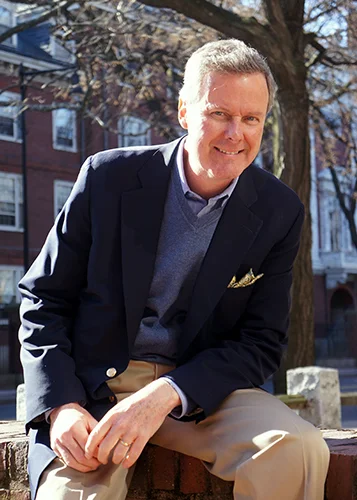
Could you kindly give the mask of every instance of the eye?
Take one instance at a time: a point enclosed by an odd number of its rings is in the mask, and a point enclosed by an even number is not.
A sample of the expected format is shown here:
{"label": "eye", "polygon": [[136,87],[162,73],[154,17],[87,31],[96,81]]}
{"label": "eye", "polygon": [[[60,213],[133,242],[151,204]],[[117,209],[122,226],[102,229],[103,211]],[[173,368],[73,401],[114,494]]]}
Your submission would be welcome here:
{"label": "eye", "polygon": [[225,115],[225,113],[221,111],[213,111],[212,114],[213,116],[220,117],[224,117]]}
{"label": "eye", "polygon": [[259,119],[257,117],[253,116],[247,116],[245,119],[246,121],[251,122],[259,122]]}

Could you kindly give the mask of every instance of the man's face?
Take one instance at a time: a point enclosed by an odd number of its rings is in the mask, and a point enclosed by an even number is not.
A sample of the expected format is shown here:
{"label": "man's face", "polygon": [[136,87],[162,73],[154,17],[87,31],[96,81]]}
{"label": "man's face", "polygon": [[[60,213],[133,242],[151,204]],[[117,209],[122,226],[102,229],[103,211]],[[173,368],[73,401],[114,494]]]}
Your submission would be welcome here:
{"label": "man's face", "polygon": [[202,196],[208,198],[221,192],[252,163],[258,152],[260,147],[267,110],[269,97],[267,84],[264,75],[260,73],[236,75],[213,72],[206,76],[202,84],[200,99],[193,103],[188,103],[180,99],[178,116],[181,126],[189,132],[185,143],[184,158],[185,172],[190,188]]}

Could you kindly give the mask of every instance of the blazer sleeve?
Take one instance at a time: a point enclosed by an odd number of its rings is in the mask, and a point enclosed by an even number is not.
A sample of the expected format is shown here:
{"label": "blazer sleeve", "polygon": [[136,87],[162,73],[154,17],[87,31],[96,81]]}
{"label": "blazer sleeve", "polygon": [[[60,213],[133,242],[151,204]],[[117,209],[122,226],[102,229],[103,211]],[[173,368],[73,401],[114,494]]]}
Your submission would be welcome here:
{"label": "blazer sleeve", "polygon": [[88,256],[91,245],[90,196],[91,164],[89,158],[83,165],[69,198],[56,220],[39,255],[18,285],[23,299],[20,308],[21,327],[19,333],[21,361],[23,365],[26,388],[27,422],[36,427],[36,420],[48,410],[66,403],[76,401],[85,402],[86,394],[82,384],[75,372],[74,362],[71,356],[71,332],[78,304],[80,290],[85,286]]}
{"label": "blazer sleeve", "polygon": [[195,402],[201,411],[192,413],[197,421],[205,419],[233,390],[259,387],[278,369],[286,343],[290,308],[290,291],[292,283],[292,270],[294,261],[298,251],[301,230],[304,218],[304,210],[301,204],[300,209],[287,234],[273,246],[259,269],[259,273],[264,273],[264,277],[256,282],[251,296],[243,314],[230,334],[210,347],[193,356],[167,375]]}

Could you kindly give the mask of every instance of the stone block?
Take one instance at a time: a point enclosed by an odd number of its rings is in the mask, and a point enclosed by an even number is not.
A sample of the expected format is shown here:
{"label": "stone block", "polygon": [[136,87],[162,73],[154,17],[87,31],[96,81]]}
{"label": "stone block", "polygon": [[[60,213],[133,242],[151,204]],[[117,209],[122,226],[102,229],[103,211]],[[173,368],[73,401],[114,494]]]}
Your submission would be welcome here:
{"label": "stone block", "polygon": [[0,422],[0,500],[30,500],[27,470],[27,461],[28,443],[25,435],[23,423],[10,421],[8,422]]}
{"label": "stone block", "polygon": [[338,371],[335,369],[311,366],[292,369],[287,371],[287,395],[293,395],[300,394],[306,397],[308,401],[307,408],[298,411],[300,416],[315,425],[327,428],[341,428],[341,416],[340,389]]}

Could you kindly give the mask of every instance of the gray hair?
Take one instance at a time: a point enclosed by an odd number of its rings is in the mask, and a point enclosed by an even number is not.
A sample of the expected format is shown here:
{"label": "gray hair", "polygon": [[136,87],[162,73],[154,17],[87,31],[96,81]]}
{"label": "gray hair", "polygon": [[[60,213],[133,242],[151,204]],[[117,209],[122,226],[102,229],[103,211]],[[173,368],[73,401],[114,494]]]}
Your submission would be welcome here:
{"label": "gray hair", "polygon": [[180,97],[187,102],[193,103],[200,99],[202,86],[204,79],[208,74],[213,72],[233,74],[245,74],[260,73],[265,76],[269,94],[268,111],[270,110],[274,102],[277,86],[270,69],[264,57],[255,49],[236,39],[227,39],[207,43],[198,49],[191,55],[186,64],[184,76],[184,82],[180,92]]}

